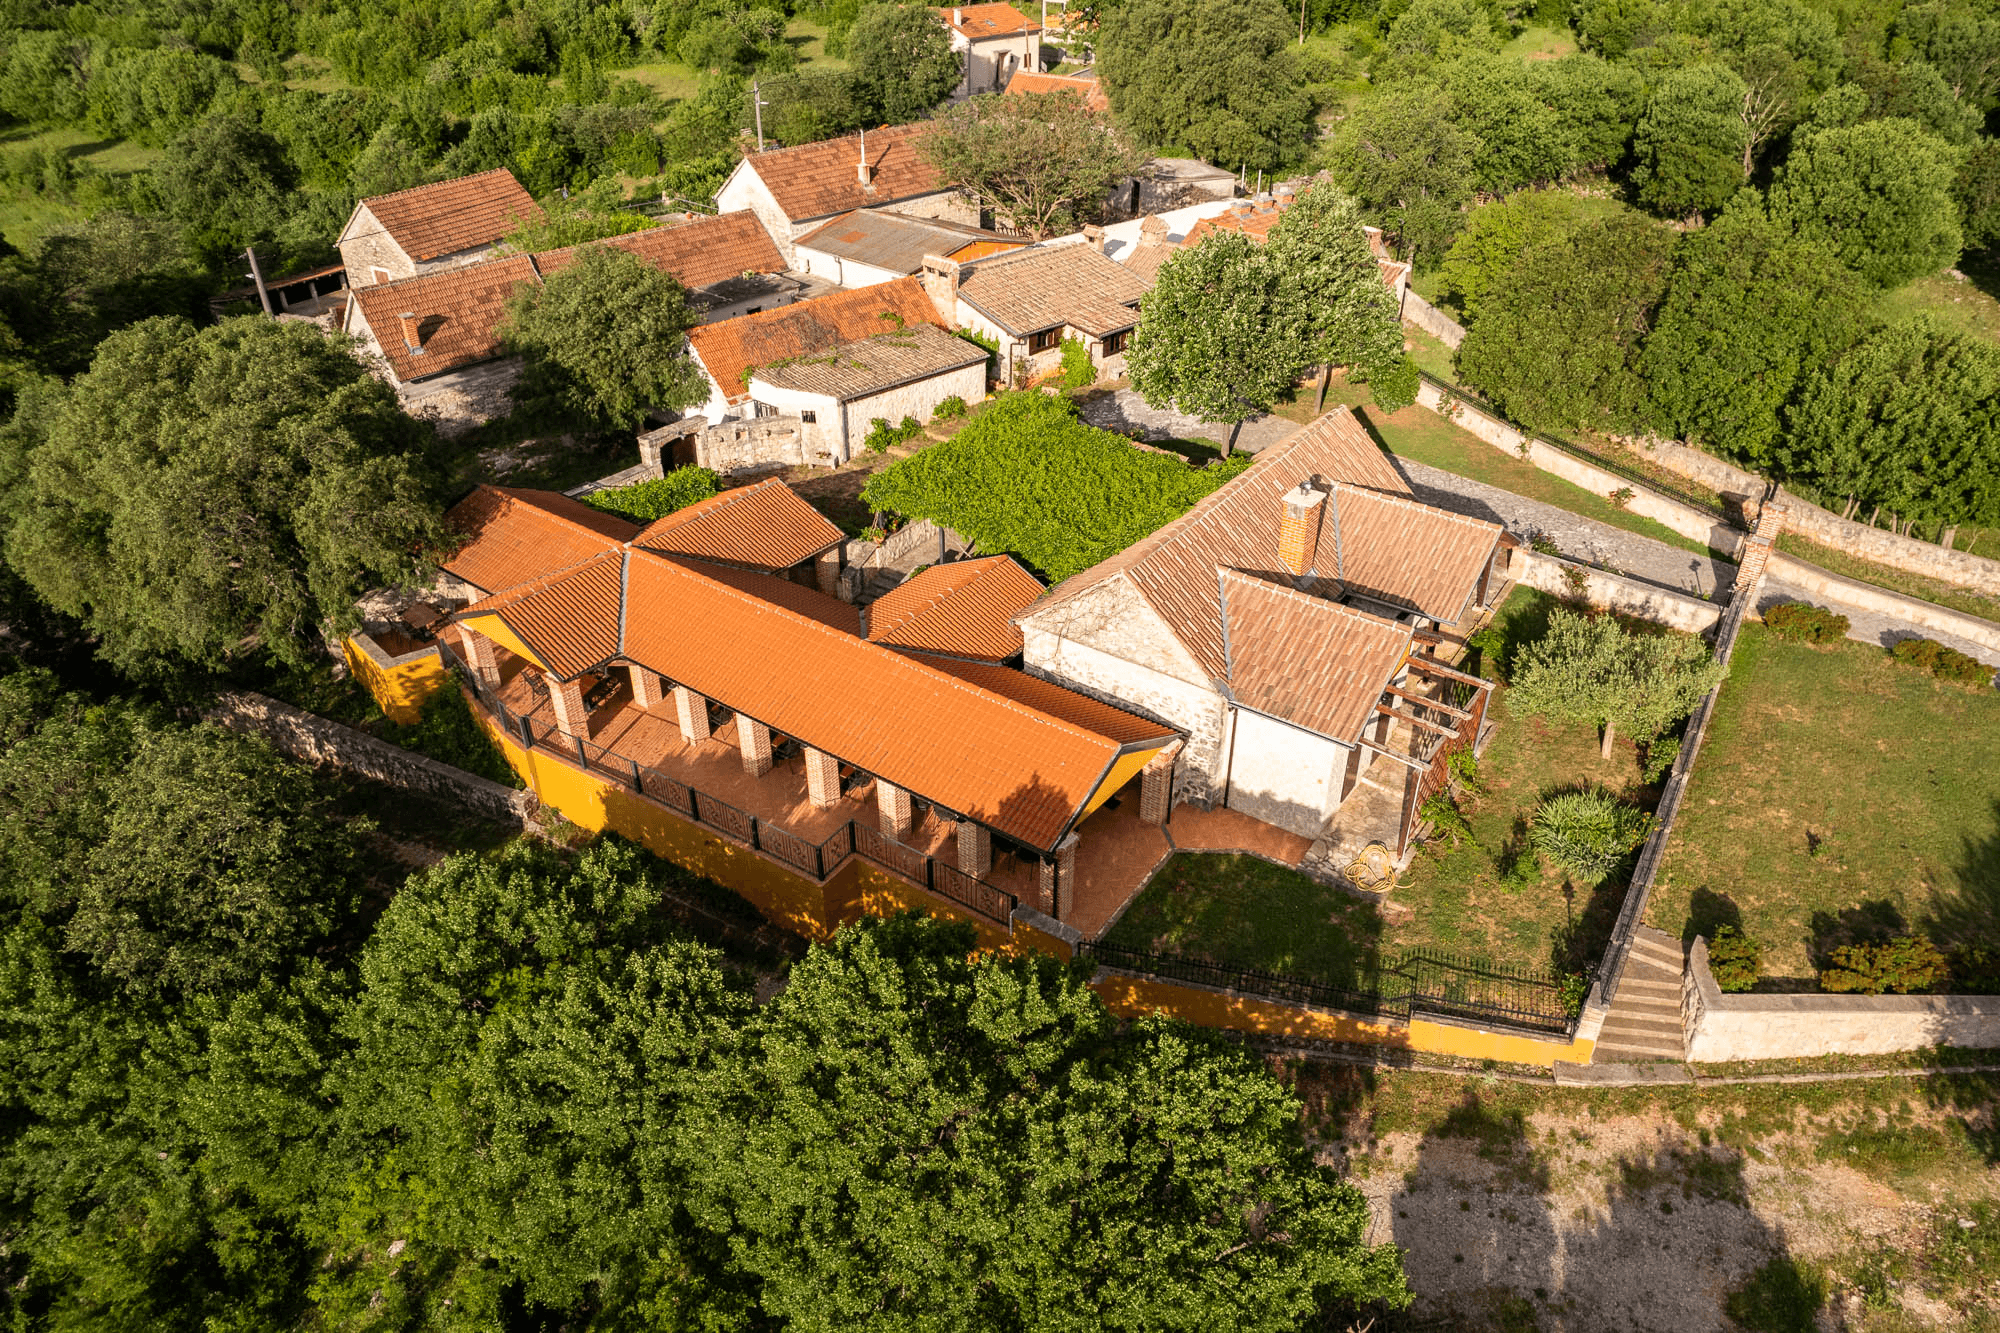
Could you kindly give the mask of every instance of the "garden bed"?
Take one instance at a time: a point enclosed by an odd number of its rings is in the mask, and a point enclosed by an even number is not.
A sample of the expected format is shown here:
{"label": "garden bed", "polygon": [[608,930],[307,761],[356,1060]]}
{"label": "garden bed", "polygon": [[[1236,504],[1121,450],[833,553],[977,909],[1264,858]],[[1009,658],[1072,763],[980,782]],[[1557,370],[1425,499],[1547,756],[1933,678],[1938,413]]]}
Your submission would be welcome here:
{"label": "garden bed", "polygon": [[1920,932],[1945,949],[2000,942],[2000,731],[2000,697],[1993,690],[1941,682],[1871,646],[1846,641],[1820,648],[1782,641],[1755,623],[1745,625],[1648,910],[1650,923],[1683,938],[1734,922],[1761,944],[1767,985],[1807,987],[1833,947],[1873,936]]}

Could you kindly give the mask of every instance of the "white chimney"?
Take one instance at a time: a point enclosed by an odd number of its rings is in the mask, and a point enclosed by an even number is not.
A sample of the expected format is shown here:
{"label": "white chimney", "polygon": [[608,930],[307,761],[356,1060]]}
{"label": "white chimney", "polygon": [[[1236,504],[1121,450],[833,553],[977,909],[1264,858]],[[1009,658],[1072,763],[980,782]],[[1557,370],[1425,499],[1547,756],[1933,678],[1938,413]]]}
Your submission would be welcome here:
{"label": "white chimney", "polygon": [[1105,229],[1100,225],[1087,224],[1081,229],[1086,245],[1100,253],[1105,253],[1106,237]]}
{"label": "white chimney", "polygon": [[955,27],[963,26],[964,20],[963,9],[960,7],[954,7],[953,12],[953,23]]}
{"label": "white chimney", "polygon": [[867,157],[865,134],[865,128],[860,131],[860,154],[857,169],[857,177],[860,184],[866,187],[872,183],[872,169]]}

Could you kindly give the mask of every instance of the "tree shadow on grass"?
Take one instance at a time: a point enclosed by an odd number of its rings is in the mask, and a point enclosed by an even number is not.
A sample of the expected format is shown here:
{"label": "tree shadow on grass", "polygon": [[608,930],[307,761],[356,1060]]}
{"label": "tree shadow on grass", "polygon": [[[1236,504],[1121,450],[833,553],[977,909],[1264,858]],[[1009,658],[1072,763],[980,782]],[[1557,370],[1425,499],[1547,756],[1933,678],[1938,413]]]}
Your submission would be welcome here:
{"label": "tree shadow on grass", "polygon": [[1808,921],[1809,951],[1814,968],[1822,971],[1832,966],[1832,951],[1843,946],[1865,944],[1879,944],[1908,933],[1908,927],[1899,907],[1886,900],[1874,900],[1835,912],[1814,912]]}
{"label": "tree shadow on grass", "polygon": [[1742,914],[1734,899],[1703,886],[1695,890],[1691,896],[1686,921],[1683,927],[1681,941],[1684,948],[1691,945],[1697,936],[1713,941],[1720,928],[1727,926],[1741,932],[1743,928]]}

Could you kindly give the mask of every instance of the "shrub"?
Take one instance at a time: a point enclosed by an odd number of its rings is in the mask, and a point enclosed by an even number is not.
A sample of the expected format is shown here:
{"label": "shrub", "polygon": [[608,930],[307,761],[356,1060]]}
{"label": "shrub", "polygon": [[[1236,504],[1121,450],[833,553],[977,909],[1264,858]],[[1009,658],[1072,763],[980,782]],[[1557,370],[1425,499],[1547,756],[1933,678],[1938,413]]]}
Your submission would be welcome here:
{"label": "shrub", "polygon": [[1646,783],[1658,783],[1664,779],[1677,761],[1682,748],[1682,738],[1678,736],[1662,736],[1653,739],[1647,743],[1641,768],[1642,778]]}
{"label": "shrub", "polygon": [[1851,623],[1847,617],[1806,602],[1786,602],[1770,608],[1763,615],[1764,623],[1772,633],[1784,640],[1814,644],[1838,643],[1847,633]]}
{"label": "shrub", "polygon": [[1761,972],[1761,945],[1732,925],[1723,925],[1717,928],[1708,946],[1709,966],[1718,986],[1723,992],[1744,992],[1752,989]]}
{"label": "shrub", "polygon": [[1819,974],[1821,990],[1840,993],[1882,994],[1886,992],[1905,994],[1933,987],[1950,972],[1945,958],[1927,938],[1920,936],[1902,936],[1884,943],[1848,945],[1836,948],[1832,954],[1832,966]]}
{"label": "shrub", "polygon": [[923,425],[911,416],[906,416],[900,424],[892,426],[885,418],[871,418],[871,427],[864,440],[865,445],[872,453],[881,454],[893,446],[922,433]]}
{"label": "shrub", "polygon": [[1894,644],[1890,651],[1895,659],[1921,668],[1937,678],[1960,683],[1984,686],[1993,681],[1994,669],[1972,657],[1931,639],[1905,639]]}
{"label": "shrub", "polygon": [[719,493],[720,487],[718,475],[710,469],[690,466],[674,469],[661,477],[626,486],[597,491],[581,497],[585,505],[643,523],[660,518]]}
{"label": "shrub", "polygon": [[1482,667],[1490,668],[1496,675],[1503,672],[1506,647],[1506,635],[1496,626],[1489,623],[1470,636],[1467,641],[1468,646],[1480,654]]}
{"label": "shrub", "polygon": [[1426,799],[1419,808],[1419,818],[1432,826],[1434,836],[1447,837],[1455,847],[1460,838],[1472,836],[1471,826],[1448,792],[1441,792]]}
{"label": "shrub", "polygon": [[1097,369],[1091,361],[1086,344],[1077,338],[1067,336],[1062,340],[1060,352],[1063,375],[1062,380],[1064,387],[1074,390],[1089,387],[1097,378]]}
{"label": "shrub", "polygon": [[968,412],[968,407],[962,396],[952,395],[939,402],[934,409],[933,416],[934,421],[954,420],[962,417]]}
{"label": "shrub", "polygon": [[475,719],[457,682],[449,681],[424,704],[419,721],[412,725],[388,724],[387,737],[394,744],[491,781],[517,788],[524,786],[499,749]]}
{"label": "shrub", "polygon": [[1652,825],[1652,816],[1599,789],[1582,789],[1558,793],[1541,801],[1533,815],[1530,834],[1531,846],[1566,874],[1585,885],[1595,885],[1608,878],[1624,858],[1644,840]]}
{"label": "shrub", "polygon": [[997,338],[968,328],[953,329],[954,335],[984,349],[987,353],[986,377],[990,381],[999,379],[999,343]]}
{"label": "shrub", "polygon": [[1984,946],[1970,946],[1954,952],[1951,959],[1951,980],[1954,993],[1969,994],[2000,994],[2000,951]]}
{"label": "shrub", "polygon": [[1538,553],[1551,556],[1561,556],[1561,550],[1557,543],[1544,531],[1538,529],[1530,533],[1529,544],[1532,550]]}

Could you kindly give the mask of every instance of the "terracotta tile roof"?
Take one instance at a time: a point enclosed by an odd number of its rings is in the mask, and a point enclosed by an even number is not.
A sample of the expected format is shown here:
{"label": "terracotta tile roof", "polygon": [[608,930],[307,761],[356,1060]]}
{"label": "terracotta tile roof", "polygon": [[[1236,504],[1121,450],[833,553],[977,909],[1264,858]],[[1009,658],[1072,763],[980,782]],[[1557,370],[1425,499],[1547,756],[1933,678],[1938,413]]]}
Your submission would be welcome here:
{"label": "terracotta tile roof", "polygon": [[923,323],[943,325],[918,279],[911,277],[850,291],[836,292],[766,312],[741,316],[694,328],[689,338],[703,366],[731,403],[747,399],[748,373],[755,367],[799,356],[823,353],[838,345],[898,327],[885,313],[899,317],[905,326]]}
{"label": "terracotta tile roof", "polygon": [[1172,739],[1173,729],[1055,684],[1003,665],[924,654],[921,660],[978,687],[1125,744],[1142,744],[1149,741]]}
{"label": "terracotta tile roof", "polygon": [[1238,571],[1219,570],[1220,595],[1226,623],[1231,693],[1241,705],[1339,741],[1353,741],[1372,717],[1385,687],[1411,648],[1412,627]]}
{"label": "terracotta tile roof", "polygon": [[795,241],[795,246],[901,274],[914,274],[920,271],[927,253],[949,257],[974,246],[994,246],[1012,249],[1026,245],[1027,241],[960,224],[872,210],[852,210],[815,227]]}
{"label": "terracotta tile roof", "polygon": [[520,221],[540,215],[539,206],[506,168],[499,169],[366,199],[361,202],[402,250],[414,260],[423,261],[496,243]]}
{"label": "terracotta tile roof", "polygon": [[[787,218],[794,223],[940,192],[947,188],[931,165],[916,151],[915,140],[932,127],[920,122],[746,156],[744,164],[758,175]],[[865,186],[857,176],[865,141],[866,158],[873,171]]]}
{"label": "terracotta tile roof", "polygon": [[1010,556],[1002,555],[931,566],[870,605],[868,639],[892,647],[998,662],[1022,652],[1022,635],[1011,619],[1039,598],[1044,587]]}
{"label": "terracotta tile roof", "polygon": [[[352,295],[396,378],[404,382],[428,377],[503,354],[497,329],[509,297],[520,284],[538,281],[531,258],[524,254],[353,290]],[[413,353],[403,333],[399,316],[407,311],[417,316],[422,353]]]}
{"label": "terracotta tile roof", "polygon": [[860,608],[780,576],[703,561],[690,561],[705,576],[745,594],[771,603],[845,634],[861,637]]}
{"label": "terracotta tile roof", "polygon": [[741,488],[730,489],[652,522],[631,538],[633,545],[666,554],[677,554],[764,570],[784,570],[843,541],[843,533],[780,479],[770,478]]}
{"label": "terracotta tile roof", "polygon": [[539,578],[468,605],[453,617],[456,623],[496,613],[505,625],[533,649],[544,665],[560,678],[571,678],[618,655],[622,590],[626,561],[626,548],[614,548],[569,569]]}
{"label": "terracotta tile roof", "polygon": [[637,525],[554,492],[481,485],[446,512],[446,526],[471,538],[441,566],[448,572],[486,592],[505,590],[578,564],[633,538]]}
{"label": "terracotta tile roof", "polygon": [[[1257,241],[1265,241],[1284,213],[1284,207],[1274,202],[1259,204],[1249,201],[1238,201],[1229,212],[1199,220],[1180,243],[1184,247],[1196,245],[1207,235],[1225,231],[1239,232]],[[1394,261],[1384,252],[1379,240],[1379,230],[1368,228],[1375,235],[1370,237],[1370,247],[1377,257],[1379,273],[1386,286],[1394,290],[1409,271],[1411,265]]]}
{"label": "terracotta tile roof", "polygon": [[947,26],[973,41],[1042,31],[1041,25],[1006,3],[986,3],[958,6],[934,7],[934,11]]}
{"label": "terracotta tile roof", "polygon": [[[1207,673],[1218,680],[1226,676],[1216,578],[1218,568],[1270,573],[1280,569],[1277,552],[1281,497],[1303,480],[1314,477],[1346,484],[1350,495],[1371,484],[1404,486],[1346,408],[1342,407],[1259,455],[1255,464],[1183,515],[1117,555],[1065,581],[1021,617],[1022,621],[1107,579],[1124,576],[1144,596]],[[1401,550],[1363,554],[1362,545],[1382,530],[1364,523],[1362,532],[1342,533],[1341,551],[1368,577],[1381,578],[1375,563],[1428,560],[1427,552]],[[1319,548],[1319,569],[1330,572],[1335,542],[1323,531]]]}
{"label": "terracotta tile roof", "polygon": [[1134,306],[1152,285],[1145,279],[1086,244],[1073,244],[1033,247],[965,264],[960,271],[959,296],[1009,332],[1018,336],[1064,324],[1098,335],[1134,326],[1138,316]]}
{"label": "terracotta tile roof", "polygon": [[1081,94],[1088,109],[1099,111],[1109,111],[1108,98],[1098,80],[1093,77],[1065,76],[1036,73],[1019,69],[1011,78],[1005,91],[1009,95],[1069,91]]}
{"label": "terracotta tile roof", "polygon": [[[788,267],[755,213],[741,212],[702,218],[674,226],[662,226],[606,239],[599,243],[629,251],[656,268],[672,274],[687,288],[698,289],[748,273],[781,273]],[[579,246],[536,253],[535,264],[544,278],[567,267]]]}
{"label": "terracotta tile roof", "polygon": [[824,354],[756,369],[754,379],[775,387],[828,396],[844,402],[986,361],[985,349],[931,324],[919,324],[838,345]]}
{"label": "terracotta tile roof", "polygon": [[1336,487],[1335,499],[1339,529],[1338,568],[1330,557],[1329,517],[1322,518],[1317,568],[1321,574],[1334,573],[1349,592],[1418,611],[1439,623],[1452,624],[1463,614],[1503,531],[1502,525],[1437,509],[1409,498],[1353,487]]}

